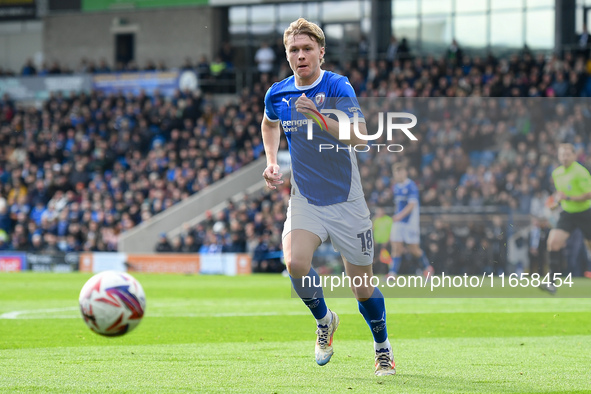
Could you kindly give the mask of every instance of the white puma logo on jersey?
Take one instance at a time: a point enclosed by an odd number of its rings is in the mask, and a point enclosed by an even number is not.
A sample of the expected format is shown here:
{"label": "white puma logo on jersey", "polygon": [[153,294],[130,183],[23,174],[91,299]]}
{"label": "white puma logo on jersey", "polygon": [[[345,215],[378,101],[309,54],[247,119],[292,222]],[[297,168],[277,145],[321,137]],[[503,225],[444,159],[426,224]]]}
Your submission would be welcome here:
{"label": "white puma logo on jersey", "polygon": [[290,101],[285,98],[282,98],[282,103],[284,100],[287,104],[289,108],[290,105]]}

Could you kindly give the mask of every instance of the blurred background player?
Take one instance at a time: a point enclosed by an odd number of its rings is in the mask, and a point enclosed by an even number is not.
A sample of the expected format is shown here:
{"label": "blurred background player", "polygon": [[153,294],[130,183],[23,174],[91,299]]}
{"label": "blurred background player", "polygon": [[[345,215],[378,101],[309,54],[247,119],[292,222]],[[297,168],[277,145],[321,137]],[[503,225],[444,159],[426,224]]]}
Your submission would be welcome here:
{"label": "blurred background player", "polygon": [[404,244],[406,244],[409,251],[418,261],[423,270],[423,275],[427,277],[433,274],[433,269],[425,253],[420,247],[420,229],[419,196],[418,189],[415,182],[408,178],[406,166],[404,163],[397,163],[393,165],[394,185],[393,189],[395,206],[395,214],[393,220],[390,238],[392,249],[392,261],[388,276],[397,276],[400,268]]}
{"label": "blurred background player", "polygon": [[537,217],[533,216],[531,220],[531,224],[528,236],[528,244],[529,248],[528,255],[530,263],[530,274],[538,273],[542,279],[545,274],[547,262],[547,242],[550,229],[550,225],[547,219],[543,217]]}
{"label": "blurred background player", "polygon": [[[339,324],[339,316],[326,306],[319,276],[312,266],[313,253],[329,236],[335,249],[341,254],[347,274],[353,282],[356,277],[371,276],[374,250],[370,213],[364,198],[355,152],[347,149],[319,153],[318,146],[322,143],[338,144],[342,147],[363,142],[355,136],[349,141],[339,141],[339,121],[327,117],[323,119],[325,129],[317,128],[311,141],[304,137],[306,133],[292,126],[296,122],[320,115],[319,111],[332,101],[328,98],[338,97],[337,107],[352,118],[359,107],[355,93],[347,78],[321,69],[325,52],[325,33],[315,24],[300,17],[285,30],[283,39],[289,64],[294,75],[270,86],[265,97],[265,114],[261,127],[267,162],[263,175],[269,188],[275,189],[282,181],[277,158],[282,124],[288,142],[292,165],[291,178],[292,190],[282,237],[285,261],[294,289],[315,317],[317,325],[315,356],[317,364],[326,365],[333,355],[332,339]],[[380,376],[396,374],[392,348],[387,336],[385,303],[382,293],[367,282],[358,287],[352,286],[360,311],[370,328],[374,338],[375,360],[375,374]],[[362,133],[366,134],[365,121],[358,123]]]}
{"label": "blurred background player", "polygon": [[558,153],[558,158],[561,165],[552,172],[552,176],[556,190],[554,197],[555,204],[560,204],[562,210],[555,228],[549,232],[547,248],[549,253],[550,271],[550,283],[540,287],[553,294],[557,291],[554,284],[555,276],[561,273],[561,253],[566,244],[570,234],[578,228],[582,232],[587,244],[591,241],[591,175],[585,167],[575,161],[575,150],[573,145],[569,143],[559,144]]}
{"label": "blurred background player", "polygon": [[389,239],[393,221],[391,216],[387,215],[383,207],[377,207],[373,221],[375,248],[375,253],[374,274],[384,274],[388,272],[391,260],[391,256],[389,250]]}

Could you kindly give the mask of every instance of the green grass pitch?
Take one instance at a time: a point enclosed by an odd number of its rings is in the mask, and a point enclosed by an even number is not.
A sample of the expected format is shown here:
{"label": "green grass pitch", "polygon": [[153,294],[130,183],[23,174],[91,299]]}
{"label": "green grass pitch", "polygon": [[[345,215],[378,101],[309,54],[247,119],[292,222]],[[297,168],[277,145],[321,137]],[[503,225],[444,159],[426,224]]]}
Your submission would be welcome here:
{"label": "green grass pitch", "polygon": [[[314,361],[315,324],[307,309],[300,300],[291,298],[289,279],[274,275],[239,277],[161,275],[135,275],[145,288],[148,312],[137,329],[123,337],[105,338],[91,332],[80,318],[77,303],[79,292],[90,274],[0,274],[0,392],[79,392],[83,393],[210,392],[292,393],[297,392],[389,392],[418,393],[591,392],[591,298],[559,298],[543,295],[537,298],[413,298],[387,299],[389,337],[394,347],[398,374],[390,377],[373,376],[373,346],[369,329],[359,313],[355,299],[327,299],[328,305],[340,315],[341,325],[334,338],[335,354],[328,365],[319,368]],[[585,287],[591,280],[580,278]]]}

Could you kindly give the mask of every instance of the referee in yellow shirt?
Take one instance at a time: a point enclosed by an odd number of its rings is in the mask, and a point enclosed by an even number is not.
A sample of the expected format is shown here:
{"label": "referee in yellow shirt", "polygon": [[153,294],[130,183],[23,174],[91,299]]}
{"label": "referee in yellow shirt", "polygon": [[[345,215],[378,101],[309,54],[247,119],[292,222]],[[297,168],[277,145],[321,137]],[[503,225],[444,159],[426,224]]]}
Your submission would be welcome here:
{"label": "referee in yellow shirt", "polygon": [[[554,197],[556,204],[560,203],[562,209],[556,227],[550,231],[547,243],[550,260],[550,280],[554,281],[554,276],[560,272],[561,253],[571,232],[579,228],[587,242],[591,241],[591,175],[585,167],[575,161],[575,150],[573,144],[565,143],[558,146],[558,158],[561,165],[553,171],[552,176],[556,190]],[[556,292],[555,286],[551,284],[544,288],[552,294]]]}
{"label": "referee in yellow shirt", "polygon": [[[386,273],[391,259],[388,247],[393,220],[391,216],[385,214],[385,210],[381,207],[377,207],[373,223],[374,229],[375,255],[375,261],[383,262],[386,266],[385,269]],[[380,271],[381,269],[374,266],[376,268],[376,272]]]}

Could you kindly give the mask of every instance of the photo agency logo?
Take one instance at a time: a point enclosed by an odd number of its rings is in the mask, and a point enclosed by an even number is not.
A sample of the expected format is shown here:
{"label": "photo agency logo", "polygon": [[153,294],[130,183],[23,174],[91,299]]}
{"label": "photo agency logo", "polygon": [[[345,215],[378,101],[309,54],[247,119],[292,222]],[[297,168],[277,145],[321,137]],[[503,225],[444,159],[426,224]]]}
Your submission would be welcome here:
{"label": "photo agency logo", "polygon": [[[400,152],[404,149],[403,145],[392,143],[376,143],[370,142],[380,139],[385,132],[387,141],[390,142],[394,140],[394,132],[400,130],[410,141],[418,141],[416,137],[409,129],[417,125],[417,120],[416,116],[410,113],[402,112],[380,112],[377,114],[378,118],[378,129],[375,133],[371,134],[371,130],[367,130],[367,134],[361,133],[359,127],[359,109],[354,107],[349,109],[350,111],[355,108],[352,122],[345,112],[334,109],[322,109],[319,114],[332,114],[337,117],[339,126],[339,140],[343,141],[347,141],[351,140],[351,125],[353,125],[353,134],[360,140],[368,142],[364,144],[360,144],[341,146],[334,144],[319,144],[319,151],[338,150],[346,150],[358,152],[368,152],[373,149],[378,151],[382,150],[386,150],[393,153]],[[313,131],[312,122],[308,122],[307,133],[307,140],[313,139]],[[403,119],[410,119],[410,123],[397,123]]]}
{"label": "photo agency logo", "polygon": [[[410,131],[417,123],[416,115],[406,112],[380,112],[370,116],[377,116],[377,131],[367,129],[367,134],[360,132],[360,123],[365,123],[365,119],[359,118],[360,108],[356,107],[351,107],[346,110],[354,114],[352,119],[342,110],[323,108],[319,110],[310,109],[309,119],[303,120],[301,124],[305,123],[307,127],[306,131],[308,140],[312,140],[314,136],[314,124],[318,125],[322,132],[327,132],[328,126],[324,116],[333,114],[337,119],[339,127],[338,137],[339,141],[350,141],[353,133],[358,140],[365,141],[365,143],[350,145],[344,145],[328,143],[322,143],[318,145],[319,152],[345,150],[359,152],[368,152],[372,150],[381,151],[387,151],[393,153],[402,152],[404,148],[400,143],[393,143],[395,137],[399,142],[401,133],[410,141],[418,141],[417,137]],[[377,142],[385,133],[386,143]]]}

